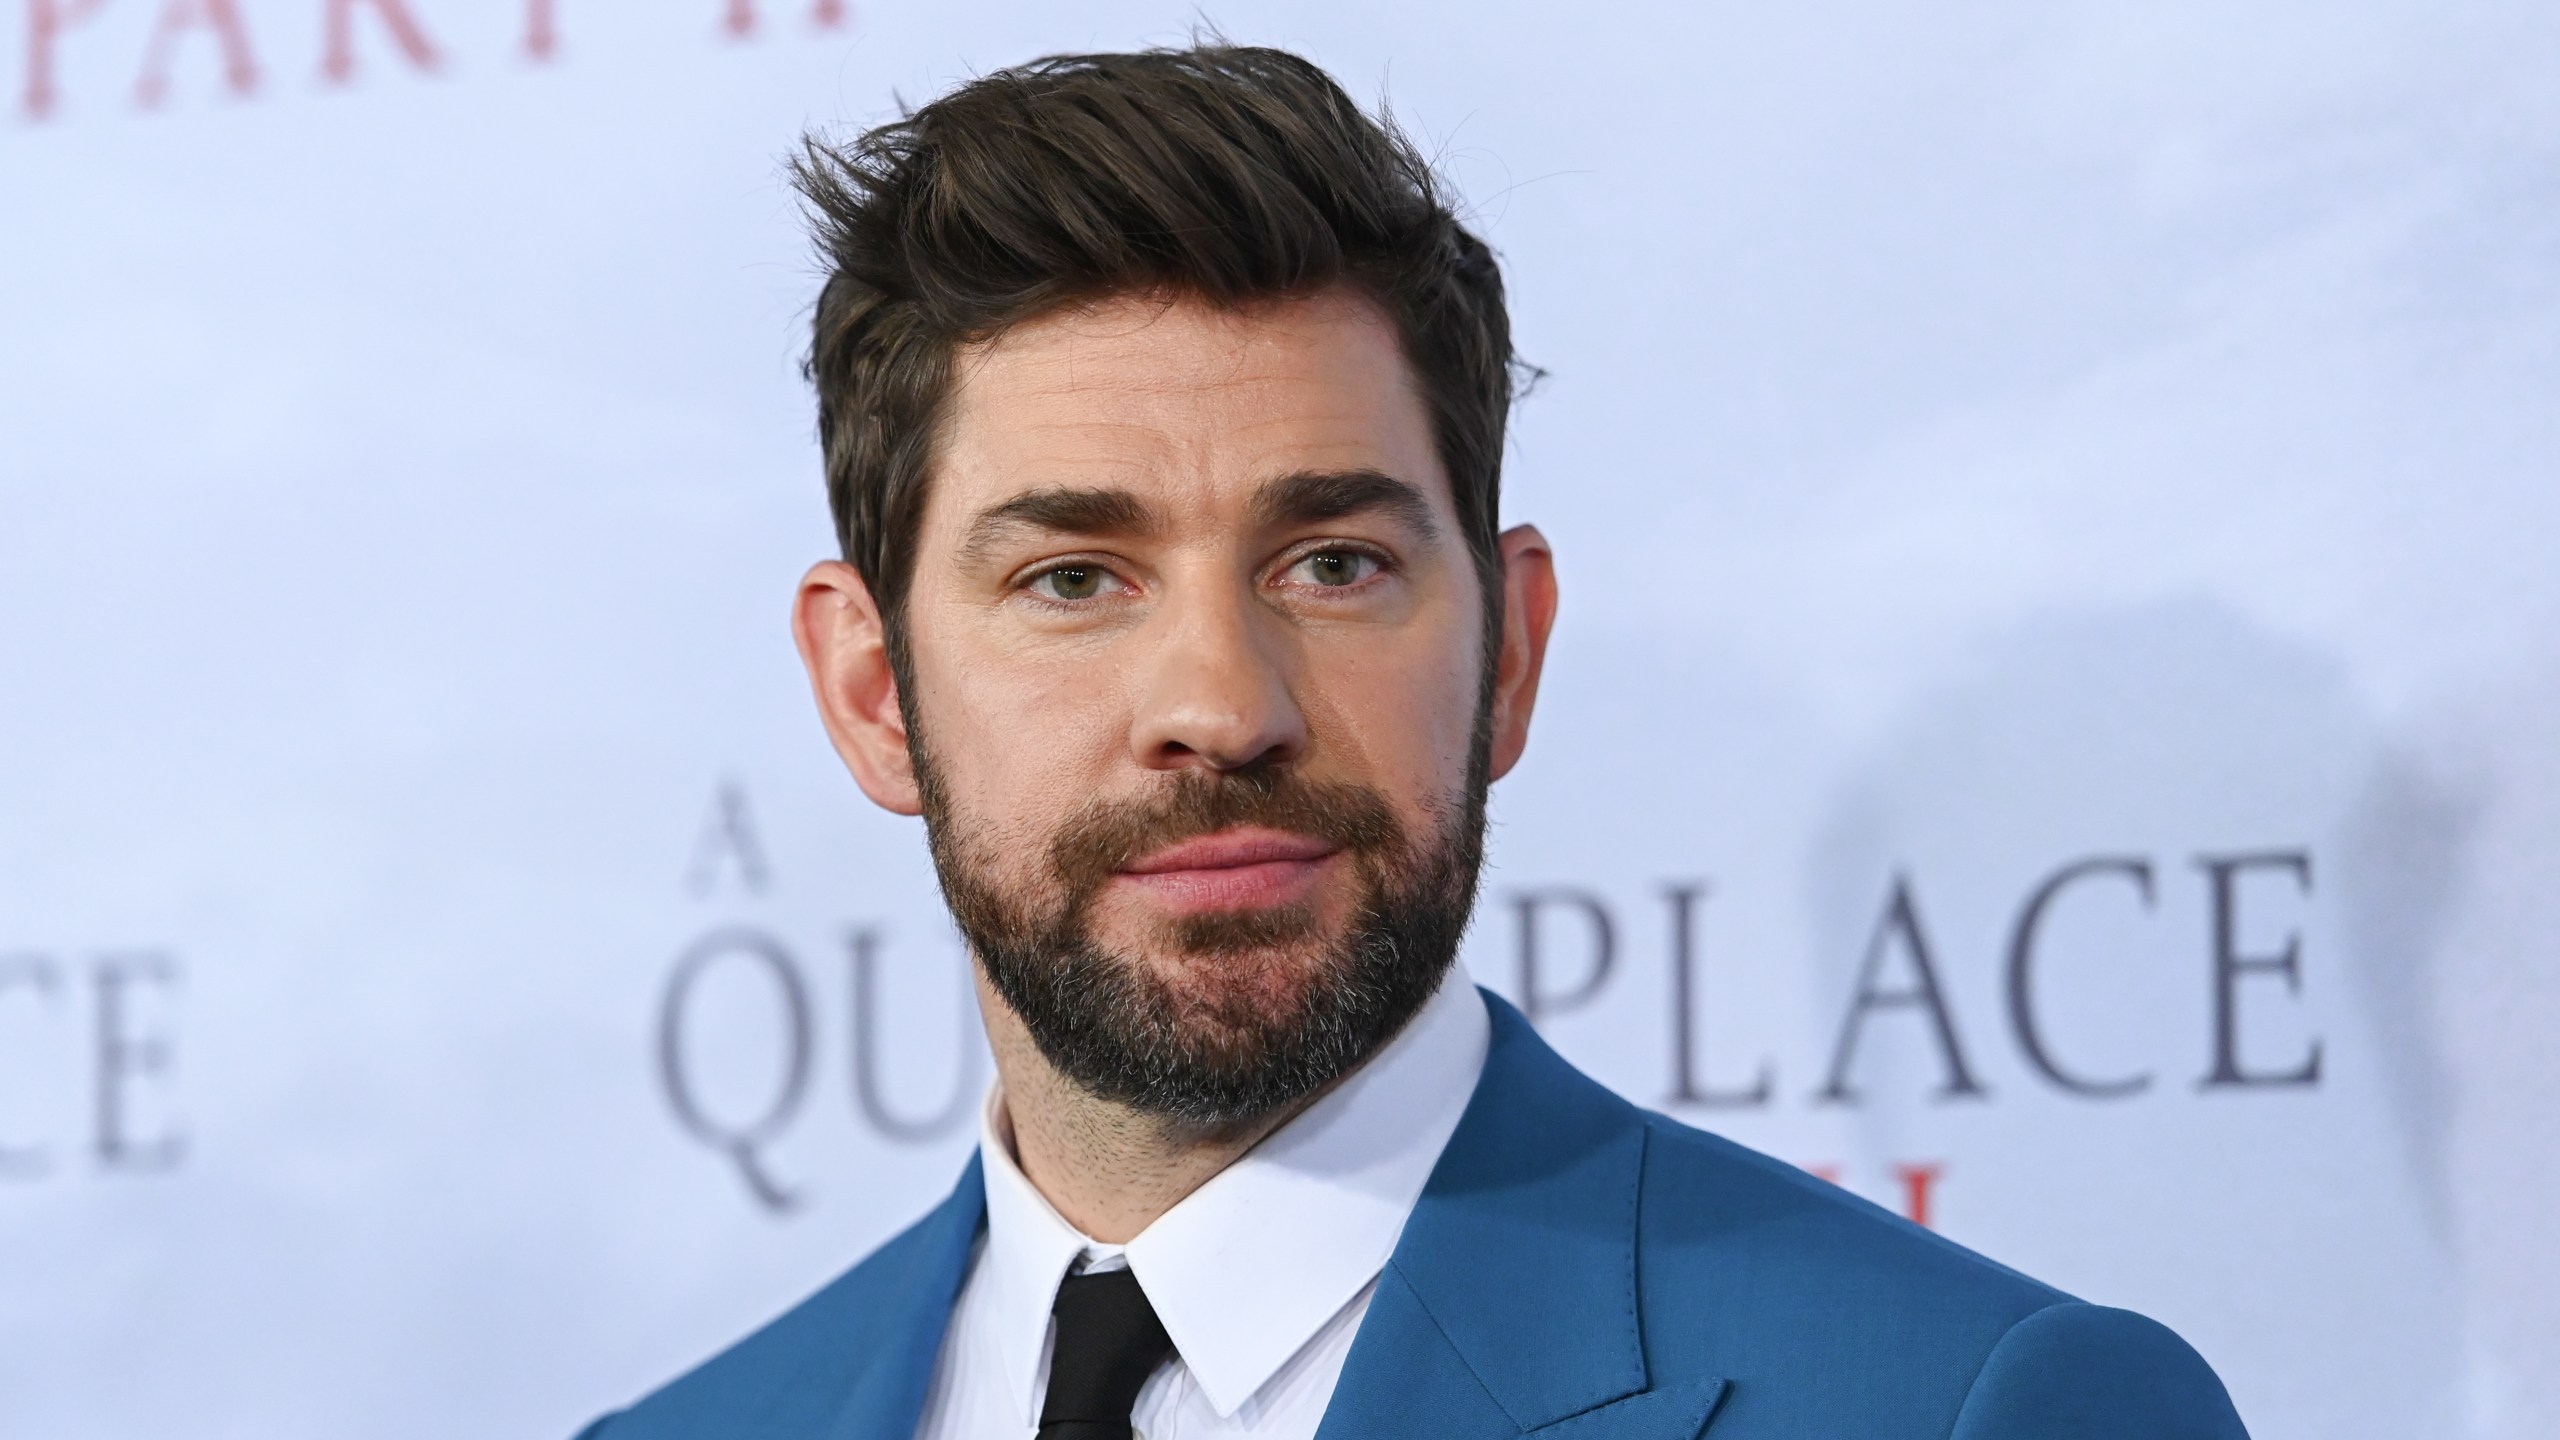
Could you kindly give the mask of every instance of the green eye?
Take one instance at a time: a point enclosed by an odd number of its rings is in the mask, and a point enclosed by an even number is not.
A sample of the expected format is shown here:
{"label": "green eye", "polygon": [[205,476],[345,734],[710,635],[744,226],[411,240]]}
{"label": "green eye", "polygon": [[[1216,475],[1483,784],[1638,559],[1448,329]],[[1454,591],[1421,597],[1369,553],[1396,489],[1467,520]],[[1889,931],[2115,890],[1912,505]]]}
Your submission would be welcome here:
{"label": "green eye", "polygon": [[1104,573],[1098,567],[1064,566],[1045,572],[1034,581],[1034,587],[1052,598],[1073,601],[1093,598],[1102,588]]}
{"label": "green eye", "polygon": [[1320,587],[1337,588],[1353,585],[1367,578],[1378,570],[1379,562],[1372,556],[1356,551],[1337,550],[1316,552],[1302,559],[1295,568],[1303,572],[1309,581]]}

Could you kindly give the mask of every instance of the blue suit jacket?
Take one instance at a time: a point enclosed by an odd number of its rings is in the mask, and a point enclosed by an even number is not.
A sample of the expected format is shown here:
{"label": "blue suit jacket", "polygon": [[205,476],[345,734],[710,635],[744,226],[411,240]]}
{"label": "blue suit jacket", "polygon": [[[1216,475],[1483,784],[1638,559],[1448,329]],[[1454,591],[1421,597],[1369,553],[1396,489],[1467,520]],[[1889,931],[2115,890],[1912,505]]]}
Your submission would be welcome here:
{"label": "blue suit jacket", "polygon": [[[1320,1440],[1423,1436],[1475,1440],[1532,1435],[1562,1440],[2141,1440],[2246,1440],[2242,1426],[2212,1369],[2169,1329],[2128,1312],[2089,1305],[2021,1276],[1789,1166],[1628,1104],[1566,1064],[1509,1005],[1488,994],[1493,1036],[1482,1079],[1381,1277],[1320,1430]],[[580,1440],[910,1440],[984,1211],[975,1159],[949,1200],[779,1320],[622,1413],[596,1422]]]}

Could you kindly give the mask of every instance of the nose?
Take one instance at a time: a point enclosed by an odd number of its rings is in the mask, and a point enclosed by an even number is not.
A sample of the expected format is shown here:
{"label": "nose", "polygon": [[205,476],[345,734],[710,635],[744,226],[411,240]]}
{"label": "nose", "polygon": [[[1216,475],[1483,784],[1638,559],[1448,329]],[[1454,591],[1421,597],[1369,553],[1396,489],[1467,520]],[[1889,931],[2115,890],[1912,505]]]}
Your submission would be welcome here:
{"label": "nose", "polygon": [[1307,745],[1306,719],[1291,689],[1283,627],[1248,595],[1228,586],[1215,587],[1162,607],[1154,618],[1154,647],[1141,683],[1131,736],[1133,755],[1142,767],[1159,770],[1198,768],[1227,771],[1293,761]]}

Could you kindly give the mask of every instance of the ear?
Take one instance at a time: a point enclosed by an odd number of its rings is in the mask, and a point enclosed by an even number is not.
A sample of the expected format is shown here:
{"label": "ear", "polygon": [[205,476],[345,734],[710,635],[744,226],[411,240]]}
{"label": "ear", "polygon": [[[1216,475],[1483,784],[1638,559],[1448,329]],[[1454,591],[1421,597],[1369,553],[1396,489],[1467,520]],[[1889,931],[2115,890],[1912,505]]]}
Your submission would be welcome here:
{"label": "ear", "polygon": [[1533,526],[1521,525],[1503,532],[1498,539],[1505,604],[1492,707],[1491,778],[1499,779],[1516,765],[1526,746],[1545,655],[1558,604],[1558,588],[1551,549],[1542,534]]}
{"label": "ear", "polygon": [[893,670],[889,662],[884,619],[867,584],[851,565],[830,559],[810,568],[797,592],[793,612],[793,635],[811,682],[822,720],[835,748],[866,795],[885,810],[911,816],[921,813],[920,796]]}

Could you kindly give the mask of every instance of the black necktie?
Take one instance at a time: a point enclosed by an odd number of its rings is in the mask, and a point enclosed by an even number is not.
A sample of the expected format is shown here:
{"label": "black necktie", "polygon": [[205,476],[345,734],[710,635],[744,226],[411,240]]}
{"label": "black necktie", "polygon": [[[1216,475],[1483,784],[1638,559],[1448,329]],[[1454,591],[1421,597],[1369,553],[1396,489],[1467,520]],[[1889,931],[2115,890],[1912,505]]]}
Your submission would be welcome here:
{"label": "black necktie", "polygon": [[1149,1377],[1173,1350],[1172,1342],[1131,1270],[1123,1269],[1070,1276],[1062,1282],[1053,1309],[1055,1337],[1047,1391],[1036,1440],[1130,1440],[1132,1406]]}

